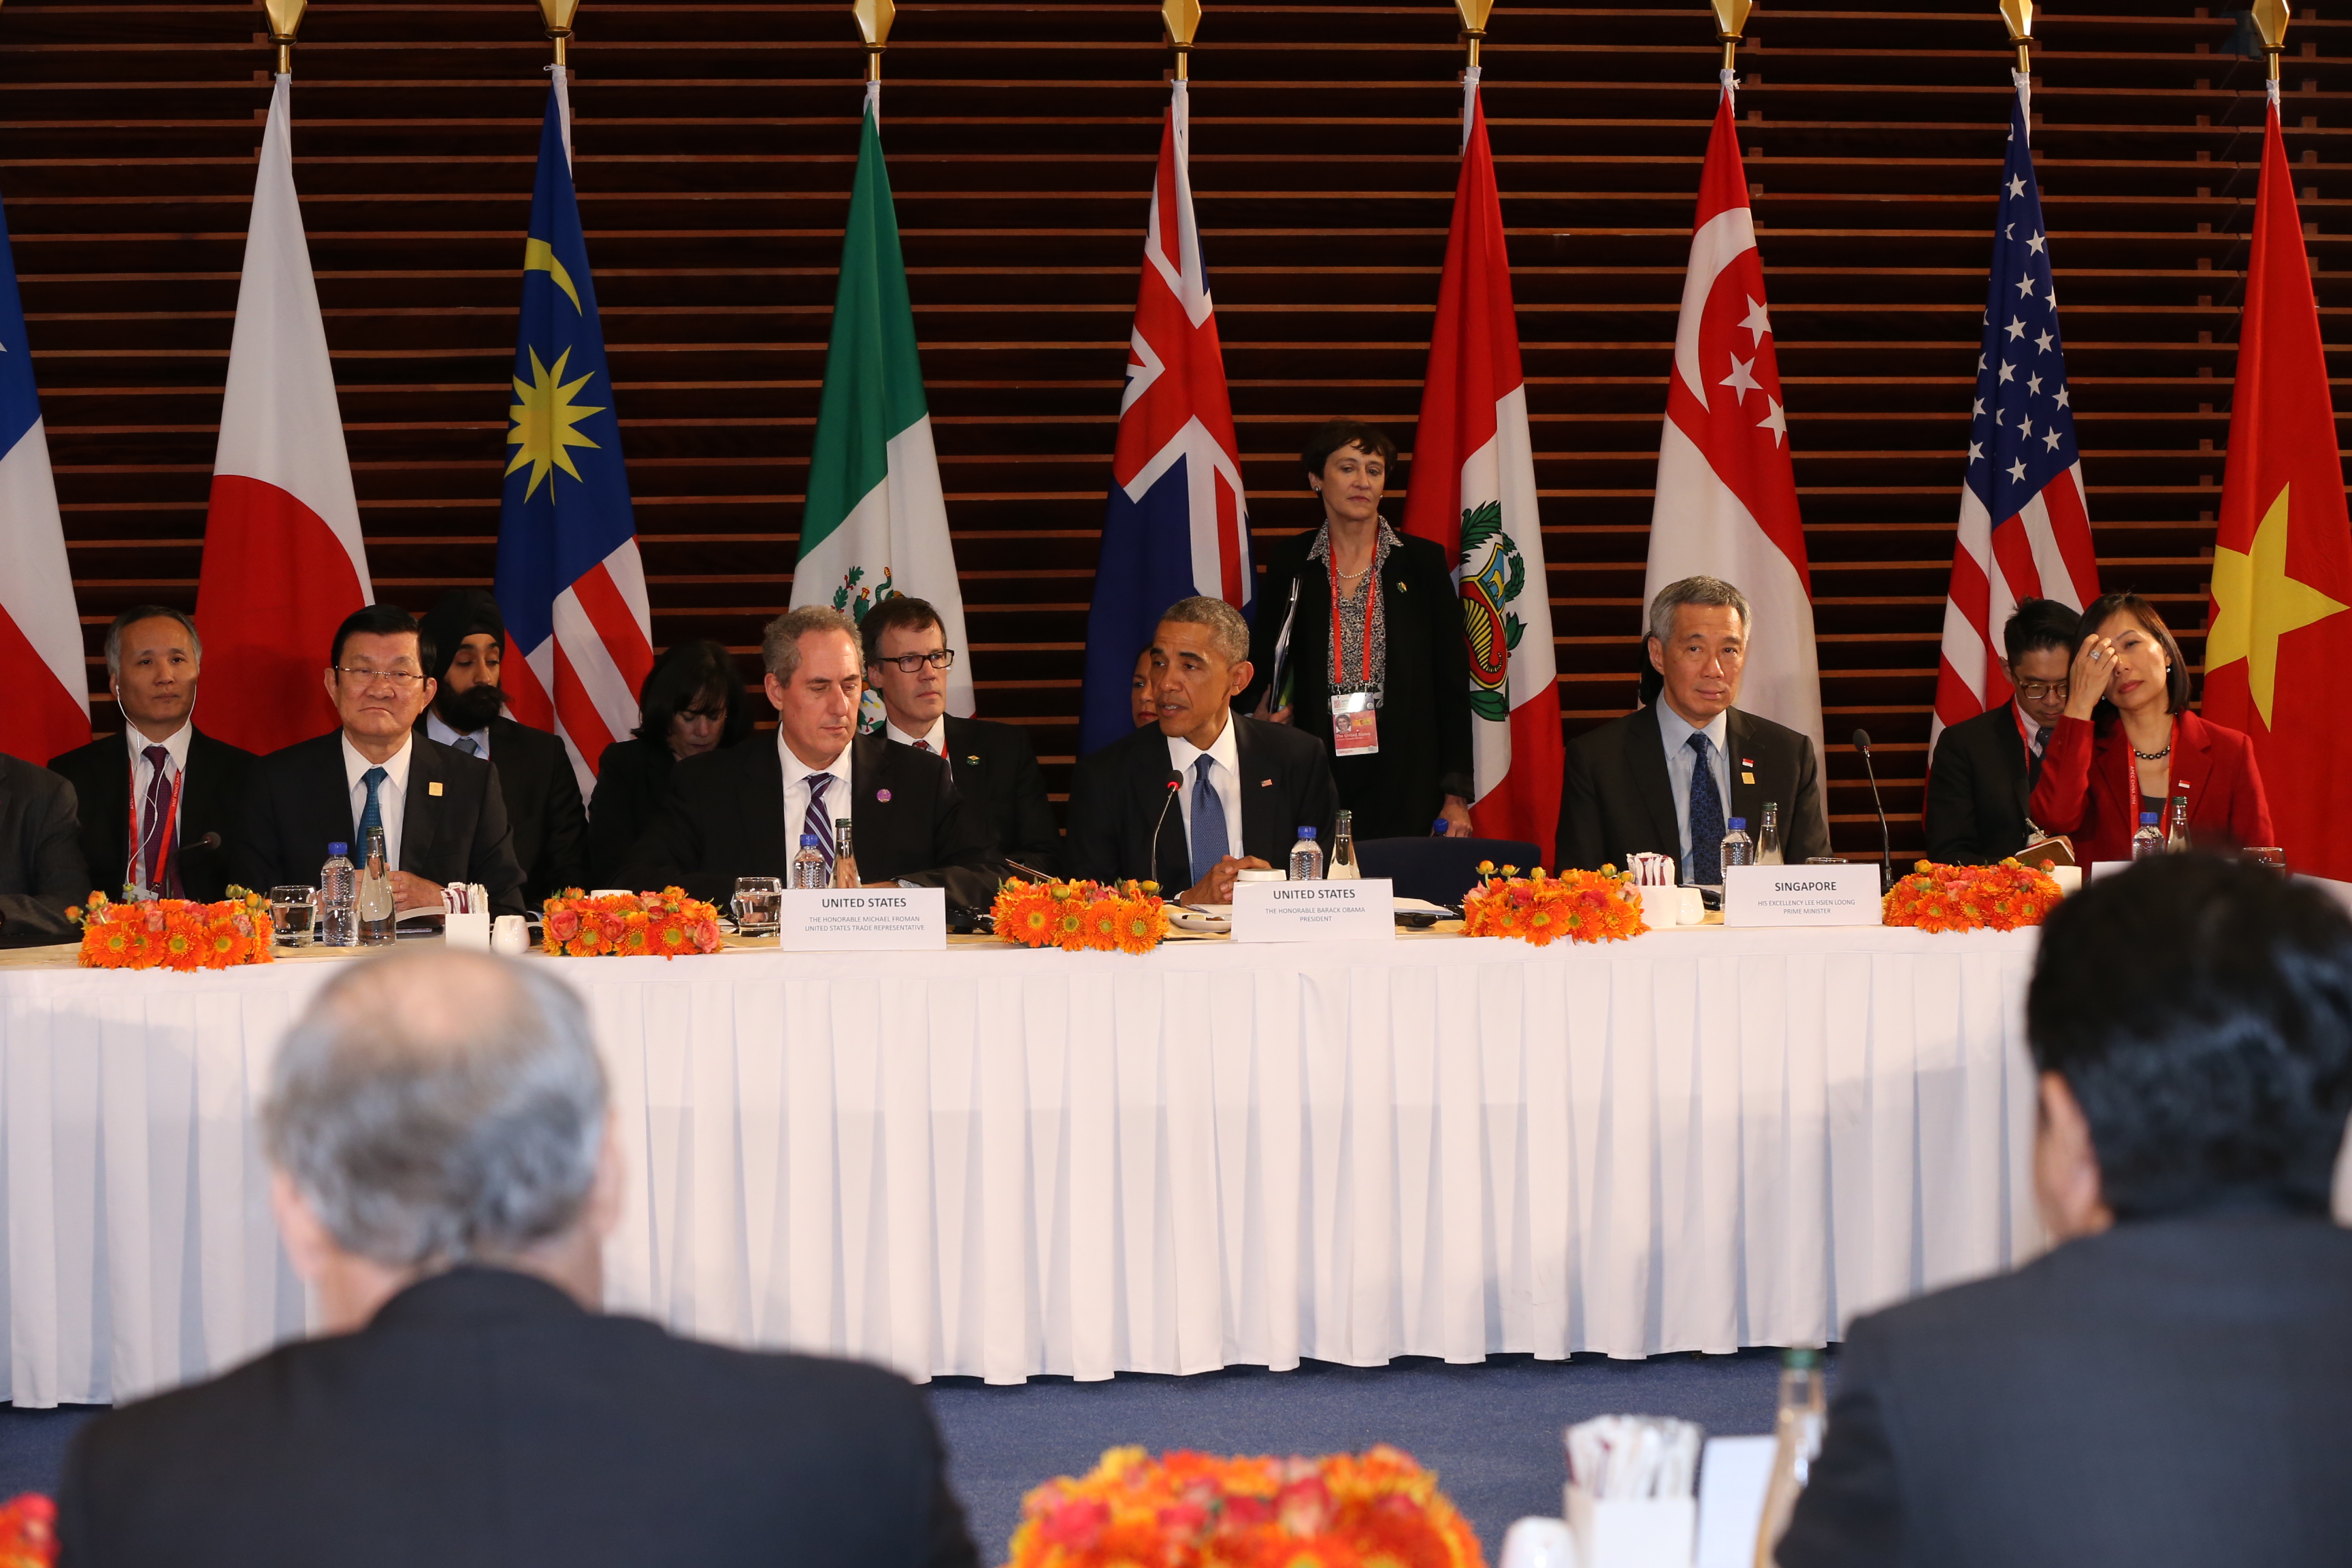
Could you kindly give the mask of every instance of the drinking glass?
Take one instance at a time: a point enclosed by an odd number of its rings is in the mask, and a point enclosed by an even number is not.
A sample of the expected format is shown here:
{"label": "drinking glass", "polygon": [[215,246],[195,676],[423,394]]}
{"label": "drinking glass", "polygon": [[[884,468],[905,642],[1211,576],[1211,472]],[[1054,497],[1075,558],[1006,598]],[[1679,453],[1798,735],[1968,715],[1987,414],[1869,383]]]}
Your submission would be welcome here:
{"label": "drinking glass", "polygon": [[772,877],[745,877],[737,879],[731,905],[739,933],[747,937],[774,935],[778,930],[782,888],[782,879]]}
{"label": "drinking glass", "polygon": [[319,903],[319,890],[313,887],[292,885],[272,887],[269,896],[275,939],[278,944],[299,948],[310,945]]}
{"label": "drinking glass", "polygon": [[2241,858],[2246,861],[2267,867],[2284,877],[2289,871],[2286,853],[2282,847],[2246,847],[2241,850]]}

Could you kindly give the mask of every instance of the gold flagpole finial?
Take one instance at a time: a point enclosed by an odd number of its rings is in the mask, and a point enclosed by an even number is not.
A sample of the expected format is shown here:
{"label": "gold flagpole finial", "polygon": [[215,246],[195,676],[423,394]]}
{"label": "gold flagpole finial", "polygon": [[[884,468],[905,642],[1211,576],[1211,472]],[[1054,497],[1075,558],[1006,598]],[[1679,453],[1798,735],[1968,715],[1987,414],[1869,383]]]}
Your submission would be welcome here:
{"label": "gold flagpole finial", "polygon": [[2252,21],[2261,34],[2268,68],[2268,81],[2274,86],[2280,81],[2280,58],[2284,49],[2284,37],[2291,14],[2287,0],[2253,0],[2251,10]]}
{"label": "gold flagpole finial", "polygon": [[268,23],[270,42],[277,47],[277,74],[290,75],[291,50],[309,0],[265,0],[265,8]]}
{"label": "gold flagpole finial", "polygon": [[1181,82],[1189,79],[1189,56],[1194,47],[1194,38],[1203,12],[1199,0],[1163,0],[1161,7],[1167,36],[1175,55],[1175,79]]}
{"label": "gold flagpole finial", "polygon": [[2021,74],[2031,75],[2030,47],[2034,10],[2033,0],[2000,0],[2000,9],[2007,26],[2010,39],[2017,52],[2016,68]]}
{"label": "gold flagpole finial", "polygon": [[1494,0],[1455,0],[1456,8],[1464,23],[1464,35],[1467,44],[1467,65],[1475,69],[1480,66],[1480,48],[1482,41],[1486,36],[1486,24],[1492,10]]}
{"label": "gold flagpole finial", "polygon": [[895,18],[894,0],[853,0],[852,9],[860,31],[867,57],[867,79],[868,83],[879,82],[880,59]]}
{"label": "gold flagpole finial", "polygon": [[1718,37],[1723,46],[1722,69],[1728,71],[1736,68],[1737,49],[1743,35],[1745,24],[1754,7],[1755,0],[1710,0],[1718,27]]}
{"label": "gold flagpole finial", "polygon": [[553,43],[553,64],[559,68],[566,67],[567,42],[572,35],[572,21],[580,0],[537,0],[545,23],[547,36]]}

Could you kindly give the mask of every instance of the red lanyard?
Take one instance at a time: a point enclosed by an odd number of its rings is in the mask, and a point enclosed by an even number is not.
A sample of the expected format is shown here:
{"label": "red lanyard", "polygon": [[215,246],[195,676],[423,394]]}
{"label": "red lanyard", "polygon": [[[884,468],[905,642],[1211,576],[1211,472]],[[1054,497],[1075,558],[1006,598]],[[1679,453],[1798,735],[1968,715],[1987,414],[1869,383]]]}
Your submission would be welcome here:
{"label": "red lanyard", "polygon": [[[1343,662],[1341,606],[1336,544],[1330,542],[1327,533],[1327,544],[1330,544],[1327,564],[1331,591],[1331,689],[1336,693],[1345,679]],[[1371,667],[1372,630],[1381,605],[1377,591],[1379,551],[1376,539],[1371,561],[1367,569],[1365,620],[1360,644],[1360,690],[1371,689]]]}
{"label": "red lanyard", "polygon": [[[151,879],[143,884],[160,897],[164,892],[167,868],[184,782],[184,769],[180,769],[173,777],[163,837],[158,851],[158,860]],[[129,780],[132,805],[128,824],[130,838],[128,864],[136,881],[143,843],[138,809],[144,797],[137,780],[137,761],[134,757],[129,763]]]}

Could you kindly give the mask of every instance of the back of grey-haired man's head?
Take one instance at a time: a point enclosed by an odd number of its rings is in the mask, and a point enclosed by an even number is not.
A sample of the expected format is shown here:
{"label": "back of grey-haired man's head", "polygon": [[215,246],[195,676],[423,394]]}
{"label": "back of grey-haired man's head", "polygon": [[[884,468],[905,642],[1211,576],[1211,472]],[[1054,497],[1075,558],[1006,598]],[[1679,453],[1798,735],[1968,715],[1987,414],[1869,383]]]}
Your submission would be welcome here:
{"label": "back of grey-haired man's head", "polygon": [[1729,606],[1738,616],[1743,638],[1751,636],[1752,628],[1748,602],[1738,588],[1720,579],[1704,574],[1679,580],[1660,590],[1650,605],[1646,637],[1657,638],[1663,646],[1672,642],[1677,609],[1685,606]]}
{"label": "back of grey-haired man's head", "polygon": [[352,967],[325,986],[286,1038],[273,1065],[262,1123],[266,1155],[293,1184],[342,1249],[390,1268],[433,1269],[468,1260],[509,1261],[578,1223],[594,1181],[605,1132],[607,1085],[579,998],[545,969],[484,954],[441,952],[402,952]]}
{"label": "back of grey-haired man's head", "polygon": [[1164,612],[1160,621],[1201,626],[1210,629],[1213,647],[1230,664],[1239,664],[1249,658],[1250,638],[1249,626],[1239,611],[1224,599],[1198,595],[1178,601]]}
{"label": "back of grey-haired man's head", "polygon": [[828,632],[844,634],[849,637],[857,668],[864,668],[862,639],[856,622],[842,611],[821,605],[810,605],[789,611],[770,621],[763,630],[761,651],[764,670],[788,683],[797,672],[802,660],[801,639],[813,633]]}

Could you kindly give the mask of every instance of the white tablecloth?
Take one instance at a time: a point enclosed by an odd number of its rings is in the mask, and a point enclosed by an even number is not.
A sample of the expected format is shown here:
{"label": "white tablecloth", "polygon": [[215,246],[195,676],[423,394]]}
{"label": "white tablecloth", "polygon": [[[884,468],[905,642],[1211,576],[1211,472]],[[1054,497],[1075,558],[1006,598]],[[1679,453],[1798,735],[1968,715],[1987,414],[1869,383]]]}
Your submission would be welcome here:
{"label": "white tablecloth", "polygon": [[[1778,933],[1707,928],[1588,948],[1427,937],[1371,945],[1174,943],[1145,958],[962,947],[934,954],[556,961],[588,998],[613,1077],[634,1195],[606,1256],[610,1303],[706,1337],[866,1356],[919,1376],[1195,1372],[1228,1364],[1600,1352],[1614,1356],[1829,1341],[1856,1311],[2017,1260],[2040,1246],[2026,1173],[2032,1107],[2020,1016],[2033,934],[1946,936],[1871,929]],[[0,1216],[5,1216],[5,1395],[20,1405],[110,1401],[222,1369],[301,1329],[306,1307],[272,1234],[254,1117],[276,1039],[336,960],[319,958],[212,976],[0,968]]]}

